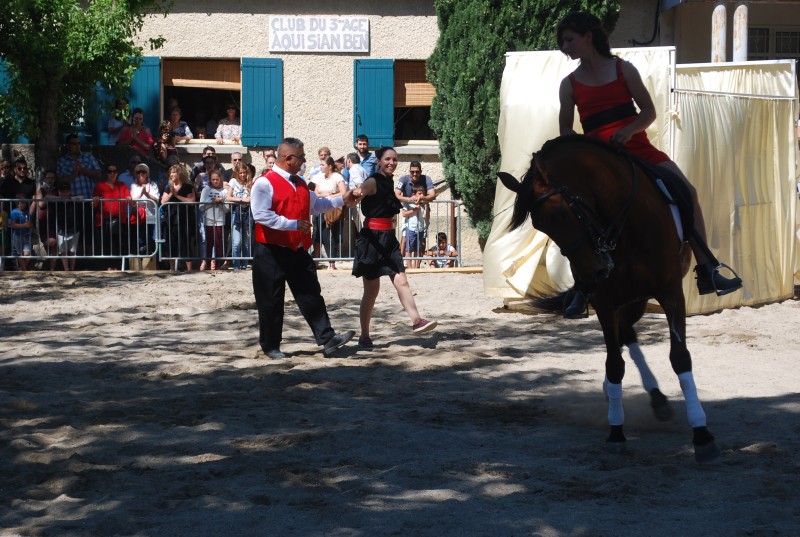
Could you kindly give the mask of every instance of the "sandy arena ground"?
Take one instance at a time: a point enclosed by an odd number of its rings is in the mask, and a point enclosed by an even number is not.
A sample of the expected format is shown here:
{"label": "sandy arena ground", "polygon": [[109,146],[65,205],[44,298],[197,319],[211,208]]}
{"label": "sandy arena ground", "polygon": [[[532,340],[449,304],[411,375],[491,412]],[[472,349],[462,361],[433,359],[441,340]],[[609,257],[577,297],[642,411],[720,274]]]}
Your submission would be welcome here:
{"label": "sandy arena ground", "polygon": [[[800,533],[800,300],[689,318],[687,325],[699,393],[723,454],[715,464],[695,464],[680,389],[667,361],[668,337],[664,319],[643,319],[639,331],[645,354],[677,413],[673,422],[659,423],[652,417],[635,368],[629,363],[625,386],[626,432],[631,453],[616,456],[604,451],[607,409],[601,390],[604,359],[603,340],[595,317],[576,321],[504,311],[501,300],[483,297],[481,274],[412,274],[409,279],[422,315],[441,321],[436,332],[414,336],[388,279],[384,279],[373,325],[374,352],[363,352],[351,344],[330,360],[322,357],[293,300],[287,303],[283,350],[294,356],[282,361],[267,360],[259,348],[250,273],[3,273],[0,311],[0,536],[464,536],[617,537],[622,536],[797,537]],[[320,277],[334,328],[357,330],[361,283],[346,272],[321,271]]]}

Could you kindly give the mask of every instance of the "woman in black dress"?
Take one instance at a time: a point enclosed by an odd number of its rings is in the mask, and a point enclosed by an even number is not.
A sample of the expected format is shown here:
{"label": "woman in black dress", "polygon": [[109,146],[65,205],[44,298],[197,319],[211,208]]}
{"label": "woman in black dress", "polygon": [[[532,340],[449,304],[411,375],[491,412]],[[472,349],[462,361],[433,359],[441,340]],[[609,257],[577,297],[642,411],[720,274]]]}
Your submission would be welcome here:
{"label": "woman in black dress", "polygon": [[362,277],[364,291],[359,311],[361,330],[359,346],[369,351],[374,347],[370,335],[370,324],[372,313],[380,288],[380,276],[389,276],[397,292],[401,304],[411,319],[413,332],[418,333],[429,331],[436,327],[437,323],[420,317],[405,273],[404,262],[395,230],[395,218],[401,209],[401,205],[395,194],[392,175],[397,166],[397,154],[392,147],[384,147],[375,152],[379,171],[372,175],[354,190],[354,195],[361,200],[361,209],[365,219],[364,224],[358,236],[352,274],[357,277]]}

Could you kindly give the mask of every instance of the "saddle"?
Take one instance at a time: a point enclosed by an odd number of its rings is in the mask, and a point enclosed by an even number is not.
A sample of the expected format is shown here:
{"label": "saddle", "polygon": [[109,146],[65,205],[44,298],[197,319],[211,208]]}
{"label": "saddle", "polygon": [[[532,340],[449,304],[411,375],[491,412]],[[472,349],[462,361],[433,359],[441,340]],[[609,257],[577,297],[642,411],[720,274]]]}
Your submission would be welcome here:
{"label": "saddle", "polygon": [[666,202],[670,205],[674,205],[678,210],[680,217],[684,240],[692,236],[694,232],[694,222],[693,205],[691,193],[681,177],[666,169],[654,165],[640,157],[628,154],[629,158],[646,172],[647,177],[655,184]]}

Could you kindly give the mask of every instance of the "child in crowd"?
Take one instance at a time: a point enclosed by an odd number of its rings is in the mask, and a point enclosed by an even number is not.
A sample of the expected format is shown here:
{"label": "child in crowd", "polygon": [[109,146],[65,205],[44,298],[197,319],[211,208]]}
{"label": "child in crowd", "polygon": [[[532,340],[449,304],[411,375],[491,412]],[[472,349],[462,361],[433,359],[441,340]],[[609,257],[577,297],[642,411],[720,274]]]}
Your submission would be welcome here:
{"label": "child in crowd", "polygon": [[80,207],[73,201],[70,183],[61,183],[57,188],[59,202],[55,203],[56,209],[54,213],[58,254],[60,256],[73,256],[62,258],[62,264],[64,271],[75,271],[76,262],[77,248],[80,236],[76,224],[76,215],[80,212]]}
{"label": "child in crowd", "polygon": [[[417,257],[422,256],[425,251],[427,224],[430,218],[430,206],[427,204],[421,204],[420,199],[425,193],[425,185],[414,184],[412,187],[412,202],[403,202],[402,215],[404,219],[403,227],[406,240],[405,243],[406,249],[404,253],[406,258]],[[419,268],[420,264],[420,259],[406,262],[406,268]]]}
{"label": "child in crowd", "polygon": [[10,226],[12,230],[12,256],[16,256],[19,270],[26,271],[31,253],[32,224],[27,202],[20,199],[17,203],[16,208],[11,211],[10,218]]}
{"label": "child in crowd", "polygon": [[205,254],[206,259],[201,263],[200,270],[206,270],[208,260],[210,270],[222,269],[222,262],[221,258],[224,254],[223,237],[223,229],[225,222],[225,214],[228,209],[226,204],[227,190],[223,184],[222,175],[219,170],[215,169],[209,173],[209,184],[202,189],[200,200],[205,228],[206,243]]}
{"label": "child in crowd", "polygon": [[430,261],[430,267],[438,268],[453,267],[455,263],[455,259],[458,255],[458,251],[453,246],[448,244],[447,234],[443,232],[439,232],[437,235],[437,245],[433,247],[428,251],[428,255],[437,258]]}

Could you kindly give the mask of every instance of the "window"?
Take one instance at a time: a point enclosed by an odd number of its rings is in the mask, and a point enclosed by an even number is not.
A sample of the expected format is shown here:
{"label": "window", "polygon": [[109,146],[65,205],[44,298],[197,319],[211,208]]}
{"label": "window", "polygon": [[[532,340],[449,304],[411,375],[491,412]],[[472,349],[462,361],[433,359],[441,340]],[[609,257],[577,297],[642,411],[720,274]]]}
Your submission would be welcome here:
{"label": "window", "polygon": [[163,101],[162,120],[169,119],[172,108],[177,105],[182,109],[182,120],[187,122],[196,138],[214,138],[217,122],[226,116],[226,108],[229,103],[234,103],[241,111],[241,78],[240,61],[234,60],[163,59]]}
{"label": "window", "polygon": [[748,31],[748,60],[752,61],[769,59],[769,28],[750,28]]}
{"label": "window", "polygon": [[748,28],[748,60],[789,59],[796,59],[800,60],[800,28],[785,28],[781,29],[771,28]]}
{"label": "window", "polygon": [[435,91],[434,87],[426,79],[426,66],[424,61],[396,61],[394,72],[394,135],[397,140],[435,140],[433,133],[428,125],[430,120],[430,110]]}
{"label": "window", "polygon": [[[244,58],[240,60],[221,60],[163,59],[145,56],[143,63],[135,73],[130,90],[130,104],[132,108],[140,107],[144,110],[147,125],[154,131],[160,120],[168,118],[168,112],[175,103],[182,108],[182,119],[187,122],[195,135],[200,133],[194,129],[211,127],[207,122],[221,119],[226,115],[225,107],[232,102],[237,104],[242,122],[242,144],[249,146],[277,146],[283,135],[283,75],[282,60],[275,58]],[[206,132],[206,138],[213,138],[214,133]]]}

